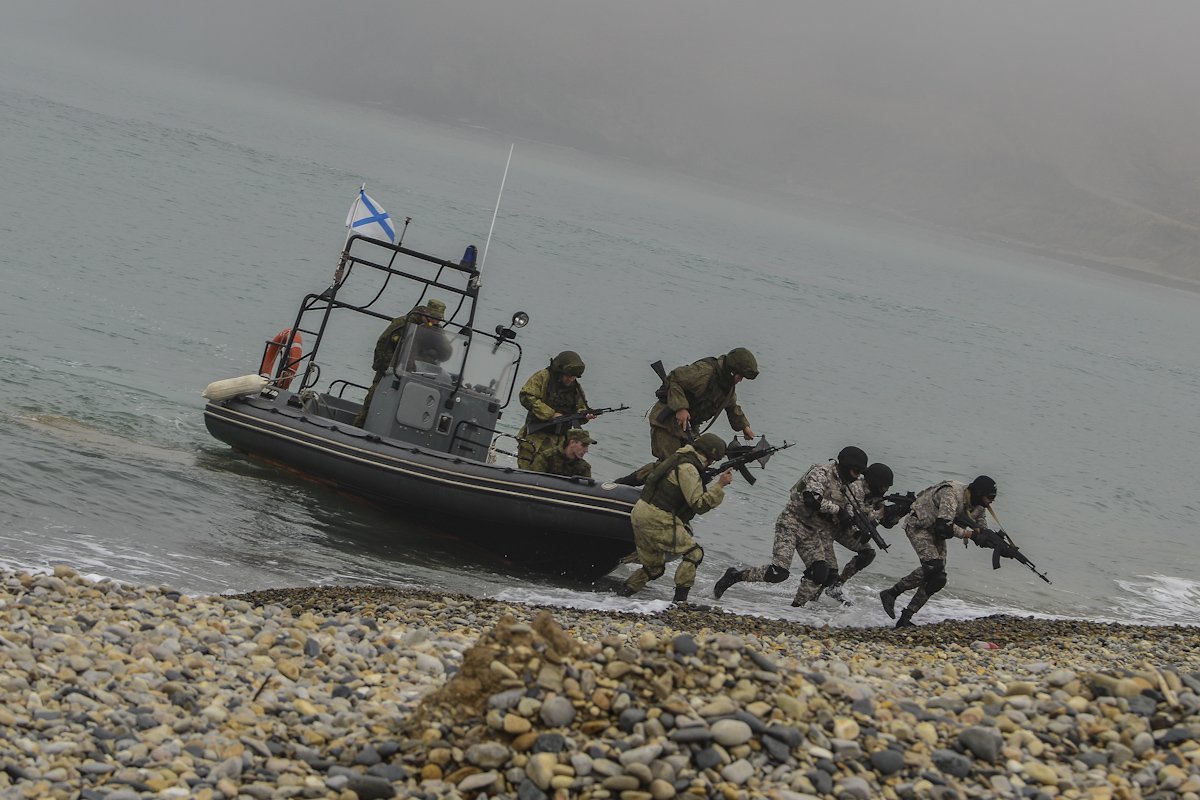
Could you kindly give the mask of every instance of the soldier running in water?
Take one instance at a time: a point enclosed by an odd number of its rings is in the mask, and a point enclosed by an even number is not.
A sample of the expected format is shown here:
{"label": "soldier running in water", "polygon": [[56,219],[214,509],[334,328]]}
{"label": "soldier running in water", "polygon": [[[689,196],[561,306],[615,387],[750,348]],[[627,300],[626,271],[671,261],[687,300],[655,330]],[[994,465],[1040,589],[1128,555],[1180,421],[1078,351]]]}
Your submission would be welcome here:
{"label": "soldier running in water", "polygon": [[[740,570],[730,566],[714,586],[713,597],[720,598],[733,584],[746,581],[778,583],[788,579],[793,556],[798,552],[806,567],[791,606],[799,607],[816,598],[822,590],[837,584],[839,577],[833,545],[841,529],[850,528],[851,502],[863,506],[865,494],[864,482],[860,479],[868,464],[867,454],[857,446],[847,446],[839,452],[837,460],[812,466],[792,488],[787,505],[777,519],[771,564]],[[874,557],[874,549],[854,547],[858,561],[850,575],[865,567]]]}
{"label": "soldier running in water", "polygon": [[665,573],[665,563],[677,557],[682,560],[675,573],[675,602],[686,601],[705,551],[693,539],[690,522],[698,514],[703,514],[719,505],[724,500],[724,489],[732,480],[732,470],[725,470],[713,484],[706,488],[702,476],[703,469],[725,455],[726,445],[717,435],[709,433],[699,437],[694,445],[685,445],[657,465],[648,477],[641,495],[631,513],[637,556],[642,565],[627,578],[619,593],[624,596],[631,596]]}
{"label": "soldier running in water", "polygon": [[997,495],[997,485],[993,479],[981,474],[969,484],[954,480],[947,480],[919,492],[905,526],[906,533],[920,560],[920,566],[891,587],[880,593],[880,598],[887,616],[895,618],[895,603],[900,594],[913,589],[917,590],[897,621],[895,628],[911,626],[913,617],[925,604],[932,595],[944,588],[947,582],[946,564],[947,554],[946,541],[951,538],[970,539],[974,533],[972,527],[959,523],[963,514],[982,527],[987,510]]}

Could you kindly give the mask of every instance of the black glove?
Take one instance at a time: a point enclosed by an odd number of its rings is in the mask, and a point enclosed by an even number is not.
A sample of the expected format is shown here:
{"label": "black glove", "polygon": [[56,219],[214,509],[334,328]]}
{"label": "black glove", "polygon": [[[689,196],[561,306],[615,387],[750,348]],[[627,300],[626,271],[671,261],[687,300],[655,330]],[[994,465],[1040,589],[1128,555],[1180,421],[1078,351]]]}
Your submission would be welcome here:
{"label": "black glove", "polygon": [[883,517],[882,515],[881,523],[884,527],[889,529],[895,526],[903,516],[907,514],[909,510],[899,505],[892,504],[884,505]]}
{"label": "black glove", "polygon": [[852,518],[851,512],[844,506],[836,513],[836,523],[841,528],[849,528]]}
{"label": "black glove", "polygon": [[994,548],[1003,543],[1002,537],[997,533],[985,528],[976,530],[972,535],[971,539],[977,546],[987,548]]}

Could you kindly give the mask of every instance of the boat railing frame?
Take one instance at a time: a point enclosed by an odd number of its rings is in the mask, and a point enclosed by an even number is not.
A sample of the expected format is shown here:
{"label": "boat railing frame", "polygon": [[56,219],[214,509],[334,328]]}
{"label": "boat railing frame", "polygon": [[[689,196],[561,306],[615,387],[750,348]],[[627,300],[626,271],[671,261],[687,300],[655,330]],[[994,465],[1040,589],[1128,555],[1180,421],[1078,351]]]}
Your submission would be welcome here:
{"label": "boat railing frame", "polygon": [[[289,355],[297,333],[303,333],[310,337],[311,347],[294,360],[286,356],[280,359],[273,378],[282,379],[288,373],[299,374],[301,362],[306,364],[297,392],[313,387],[320,380],[320,370],[316,358],[331,315],[335,309],[344,309],[389,321],[399,316],[374,310],[372,306],[381,298],[393,277],[423,284],[418,306],[432,288],[459,296],[458,305],[441,326],[467,335],[462,359],[466,365],[475,336],[483,336],[499,345],[509,341],[517,350],[506,398],[498,407],[504,409],[511,403],[523,350],[511,334],[507,336],[476,330],[474,324],[479,290],[481,283],[479,270],[474,261],[455,262],[385,241],[355,234],[347,237],[332,284],[320,293],[308,293],[303,299],[282,352]],[[356,265],[385,273],[384,283],[374,297],[363,305],[337,299],[338,292],[349,279]],[[439,266],[437,274],[431,278],[396,268],[396,261],[399,256],[406,256]],[[387,265],[378,263],[353,252],[357,242],[391,252]],[[450,407],[463,385],[463,370],[459,370],[445,404]],[[459,286],[443,281],[442,276],[446,269],[466,276],[465,286]],[[305,317],[314,312],[320,313],[319,323],[314,327],[303,327]],[[466,324],[453,322],[466,303],[467,307]],[[342,393],[348,385],[358,385],[347,381],[334,381],[343,383]]]}

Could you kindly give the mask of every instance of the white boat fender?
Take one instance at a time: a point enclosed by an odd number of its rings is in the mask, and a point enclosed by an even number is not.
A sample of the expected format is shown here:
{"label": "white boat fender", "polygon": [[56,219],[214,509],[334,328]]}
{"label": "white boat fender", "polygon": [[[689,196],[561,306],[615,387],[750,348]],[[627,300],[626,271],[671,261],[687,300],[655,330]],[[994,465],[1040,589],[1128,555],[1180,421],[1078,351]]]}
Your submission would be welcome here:
{"label": "white boat fender", "polygon": [[269,382],[266,377],[256,374],[251,374],[238,377],[220,380],[210,383],[202,393],[203,397],[214,402],[220,402],[238,396],[261,393]]}

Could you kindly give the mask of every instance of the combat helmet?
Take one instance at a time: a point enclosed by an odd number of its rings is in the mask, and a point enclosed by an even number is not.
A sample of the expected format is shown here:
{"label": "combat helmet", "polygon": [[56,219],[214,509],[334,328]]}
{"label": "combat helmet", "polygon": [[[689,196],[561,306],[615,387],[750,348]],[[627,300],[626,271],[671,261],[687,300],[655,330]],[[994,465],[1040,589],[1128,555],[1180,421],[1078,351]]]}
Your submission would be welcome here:
{"label": "combat helmet", "polygon": [[697,438],[693,446],[702,455],[709,459],[710,462],[714,462],[723,457],[726,451],[726,444],[717,434],[711,433],[706,433]]}
{"label": "combat helmet", "polygon": [[549,367],[550,371],[562,375],[568,375],[576,377],[581,377],[585,370],[585,364],[577,352],[568,350],[558,353],[551,361]]}
{"label": "combat helmet", "polygon": [[861,473],[867,469],[868,463],[868,458],[866,453],[862,449],[855,446],[847,446],[840,451],[837,457],[837,463],[843,470],[856,469]]}
{"label": "combat helmet", "polygon": [[872,463],[867,468],[864,474],[865,480],[869,488],[873,493],[882,495],[893,485],[894,475],[890,467],[882,463]]}
{"label": "combat helmet", "polygon": [[730,371],[751,380],[755,380],[759,373],[758,365],[755,356],[747,348],[739,347],[728,352],[725,358],[726,366]]}

